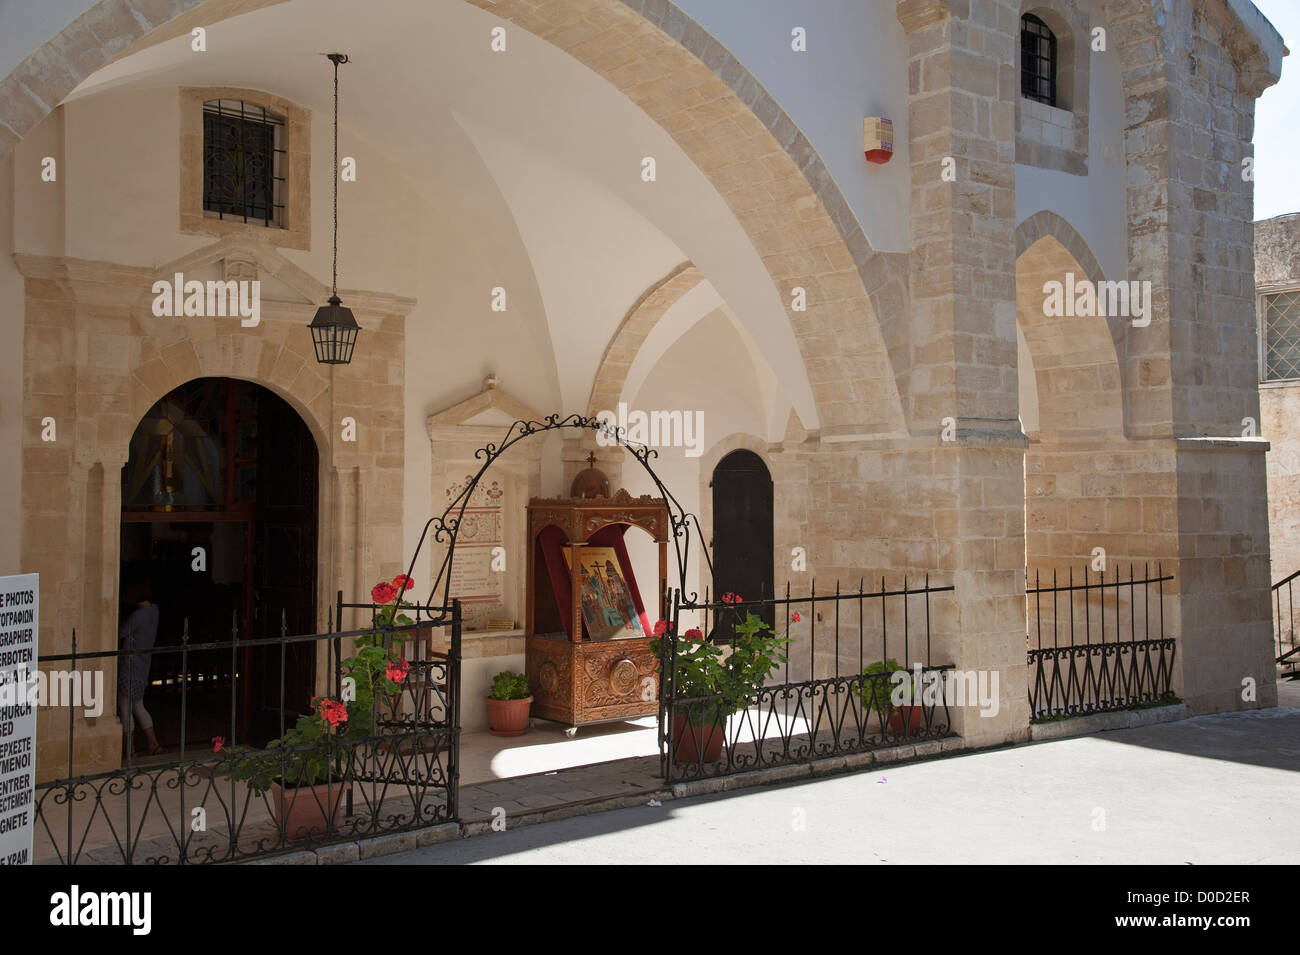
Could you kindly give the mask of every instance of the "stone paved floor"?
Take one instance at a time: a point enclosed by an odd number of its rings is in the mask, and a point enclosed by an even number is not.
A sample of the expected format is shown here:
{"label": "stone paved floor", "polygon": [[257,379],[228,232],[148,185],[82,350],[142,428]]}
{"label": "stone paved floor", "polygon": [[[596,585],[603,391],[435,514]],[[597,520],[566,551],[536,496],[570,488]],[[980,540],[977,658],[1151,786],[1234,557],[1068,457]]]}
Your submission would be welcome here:
{"label": "stone paved floor", "polygon": [[638,794],[650,794],[665,787],[659,772],[659,756],[642,756],[461,787],[461,817],[466,824],[487,819],[504,811],[506,817],[515,813]]}
{"label": "stone paved floor", "polygon": [[564,725],[547,720],[534,720],[528,732],[522,736],[510,738],[495,737],[486,732],[463,733],[461,739],[460,772],[462,787],[514,777],[530,776],[566,768],[658,754],[656,719],[652,717],[632,721],[583,726],[572,739],[564,734]]}

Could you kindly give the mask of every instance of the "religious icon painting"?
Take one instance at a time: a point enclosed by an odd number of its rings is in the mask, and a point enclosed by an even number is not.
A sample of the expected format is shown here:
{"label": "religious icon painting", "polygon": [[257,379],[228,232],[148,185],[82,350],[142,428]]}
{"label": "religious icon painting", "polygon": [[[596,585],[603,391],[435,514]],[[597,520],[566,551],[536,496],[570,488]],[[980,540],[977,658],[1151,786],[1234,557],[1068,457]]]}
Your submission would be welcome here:
{"label": "religious icon painting", "polygon": [[583,618],[588,635],[594,640],[605,640],[619,637],[644,635],[630,588],[621,571],[615,550],[608,547],[584,547],[579,552],[579,577]]}

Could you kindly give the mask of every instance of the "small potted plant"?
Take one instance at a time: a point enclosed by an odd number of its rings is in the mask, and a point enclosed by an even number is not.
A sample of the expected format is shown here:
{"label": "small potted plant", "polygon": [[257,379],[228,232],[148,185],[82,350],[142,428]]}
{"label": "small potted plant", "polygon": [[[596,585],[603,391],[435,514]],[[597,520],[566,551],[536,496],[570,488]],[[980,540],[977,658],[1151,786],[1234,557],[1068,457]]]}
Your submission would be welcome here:
{"label": "small potted plant", "polygon": [[[677,652],[674,664],[674,696],[691,702],[675,705],[671,714],[673,759],[679,763],[712,763],[721,758],[728,717],[754,704],[767,679],[788,658],[783,654],[789,639],[774,632],[757,614],[748,613],[744,621],[735,626],[730,652],[705,640],[699,629],[688,629],[677,641]],[[662,639],[668,632],[667,622],[658,621],[650,647],[662,663]],[[733,605],[740,602],[733,594],[723,601]]]}
{"label": "small potted plant", "polygon": [[[920,686],[914,687],[912,674],[906,670],[894,658],[871,664],[863,670],[864,679],[860,691],[864,711],[878,713],[882,723],[887,725],[890,732],[898,734],[920,735],[924,717],[923,706],[919,704]],[[894,675],[901,672],[903,676],[901,682],[894,679]],[[899,702],[894,704],[895,693]]]}
{"label": "small potted plant", "polygon": [[506,670],[498,673],[493,677],[491,691],[486,700],[491,735],[503,737],[513,737],[523,735],[528,727],[532,698],[526,674]]}
{"label": "small potted plant", "polygon": [[[720,659],[721,650],[705,641],[699,629],[689,629],[679,638],[674,687],[676,697],[694,701],[675,708],[673,715],[673,750],[675,761],[682,763],[702,762],[713,763],[720,759],[725,736],[726,719],[731,713],[719,693],[724,667]],[[660,645],[657,637],[651,644],[652,651],[659,655]],[[656,634],[662,636],[666,631],[665,623],[663,629],[656,625]]]}

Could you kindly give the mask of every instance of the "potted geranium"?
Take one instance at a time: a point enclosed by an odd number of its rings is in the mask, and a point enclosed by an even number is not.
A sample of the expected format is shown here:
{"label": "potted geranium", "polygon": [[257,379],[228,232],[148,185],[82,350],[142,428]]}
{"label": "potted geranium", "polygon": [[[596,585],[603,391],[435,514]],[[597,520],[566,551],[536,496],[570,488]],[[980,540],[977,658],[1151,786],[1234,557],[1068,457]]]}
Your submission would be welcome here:
{"label": "potted geranium", "polygon": [[[753,704],[767,680],[787,658],[784,654],[789,639],[779,635],[756,614],[748,613],[743,621],[735,626],[730,652],[705,640],[700,630],[691,628],[677,639],[677,651],[673,666],[673,696],[690,702],[675,706],[671,713],[673,758],[678,763],[715,762],[720,758],[725,739],[727,718]],[[658,621],[650,645],[663,667],[662,641],[668,632],[667,622]],[[727,604],[738,604],[740,599],[728,594]],[[797,622],[800,616],[796,613],[791,618]]]}
{"label": "potted geranium", "polygon": [[511,737],[523,735],[527,730],[533,698],[530,693],[527,675],[506,670],[497,673],[493,678],[491,690],[486,699],[491,734],[496,736]]}
{"label": "potted geranium", "polygon": [[[864,680],[860,688],[860,694],[865,712],[879,714],[883,725],[887,725],[890,732],[911,735],[920,735],[925,711],[919,700],[921,688],[913,685],[913,676],[893,658],[873,663],[863,670]],[[902,673],[901,681],[894,678],[897,673]]]}
{"label": "potted geranium", "polygon": [[222,737],[213,738],[214,751],[227,757],[225,779],[246,782],[254,795],[269,795],[272,812],[288,838],[296,840],[319,837],[335,830],[339,803],[348,783],[347,753],[351,744],[374,735],[378,708],[395,703],[410,666],[384,645],[384,629],[411,621],[401,613],[400,593],[413,585],[403,574],[391,582],[384,581],[372,588],[372,597],[378,606],[374,618],[376,632],[355,638],[355,655],[340,662],[343,679],[341,698],[323,696],[312,699],[310,712],[300,715],[294,726],[260,750],[225,746]]}

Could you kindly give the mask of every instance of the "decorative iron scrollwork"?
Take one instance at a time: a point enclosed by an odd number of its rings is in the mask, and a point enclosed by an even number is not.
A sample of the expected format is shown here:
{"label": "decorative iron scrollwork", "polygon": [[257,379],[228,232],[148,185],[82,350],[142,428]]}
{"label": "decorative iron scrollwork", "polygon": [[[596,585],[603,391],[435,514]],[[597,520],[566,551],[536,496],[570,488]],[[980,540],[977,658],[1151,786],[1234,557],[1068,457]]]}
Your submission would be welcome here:
{"label": "decorative iron scrollwork", "polygon": [[[504,453],[520,441],[531,436],[566,429],[599,431],[613,439],[638,461],[650,477],[668,509],[672,541],[677,561],[680,593],[687,598],[686,582],[692,541],[692,527],[699,536],[700,549],[711,577],[712,563],[697,517],[684,509],[655,472],[650,462],[658,453],[649,446],[628,442],[625,429],[607,423],[599,418],[577,414],[561,415],[557,413],[546,416],[543,420],[517,420],[510,425],[502,439],[478,449],[474,456],[482,465],[441,514],[430,518],[424,527],[408,566],[407,575],[412,575],[426,541],[447,545],[446,553],[437,569],[427,602],[415,608],[416,620],[423,620],[426,612],[435,626],[446,623],[446,609],[451,603],[450,583],[456,543],[462,519],[471,497],[489,467]],[[620,504],[634,504],[640,501],[625,493],[622,497],[616,495],[615,501]],[[643,518],[631,521],[650,530],[658,527],[655,519],[647,526]],[[688,604],[698,600],[697,592],[689,592]],[[440,588],[443,597],[437,599]]]}

